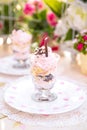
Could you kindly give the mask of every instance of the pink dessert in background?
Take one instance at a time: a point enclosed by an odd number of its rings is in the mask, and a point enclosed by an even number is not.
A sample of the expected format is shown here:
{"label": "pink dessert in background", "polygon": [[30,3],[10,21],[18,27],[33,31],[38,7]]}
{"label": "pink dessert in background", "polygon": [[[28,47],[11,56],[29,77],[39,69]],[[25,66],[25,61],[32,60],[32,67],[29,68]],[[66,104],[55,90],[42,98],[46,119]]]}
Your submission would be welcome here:
{"label": "pink dessert in background", "polygon": [[23,60],[27,59],[28,55],[29,55],[30,45],[32,37],[31,34],[29,34],[21,30],[19,30],[15,31],[17,30],[13,30],[11,35],[12,45],[12,49],[14,56],[15,59],[19,60]]}

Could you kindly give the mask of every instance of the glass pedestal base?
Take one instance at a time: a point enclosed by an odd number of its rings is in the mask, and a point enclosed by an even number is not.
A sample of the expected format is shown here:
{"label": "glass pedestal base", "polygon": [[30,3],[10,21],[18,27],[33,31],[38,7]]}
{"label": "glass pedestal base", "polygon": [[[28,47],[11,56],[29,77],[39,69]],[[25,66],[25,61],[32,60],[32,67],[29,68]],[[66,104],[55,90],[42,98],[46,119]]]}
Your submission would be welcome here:
{"label": "glass pedestal base", "polygon": [[26,69],[24,68],[29,68],[29,63],[28,65],[27,61],[21,60],[15,60],[17,61],[13,64],[13,68],[19,68],[24,69],[22,68]]}
{"label": "glass pedestal base", "polygon": [[44,101],[48,102],[53,101],[57,99],[57,95],[54,93],[45,94],[43,93],[36,93],[32,95],[32,99],[35,101],[40,102],[44,102]]}

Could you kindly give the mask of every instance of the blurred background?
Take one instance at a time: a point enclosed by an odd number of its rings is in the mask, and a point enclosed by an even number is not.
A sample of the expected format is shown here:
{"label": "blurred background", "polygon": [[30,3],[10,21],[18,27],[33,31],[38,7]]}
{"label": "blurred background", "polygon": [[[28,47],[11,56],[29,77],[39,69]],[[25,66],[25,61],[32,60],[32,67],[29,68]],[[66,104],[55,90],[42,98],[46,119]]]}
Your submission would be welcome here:
{"label": "blurred background", "polygon": [[[50,45],[51,45],[53,50],[58,50],[59,48],[59,43],[66,43],[66,41],[70,41],[70,40],[74,39],[75,35],[76,35],[81,31],[85,29],[86,31],[87,27],[87,0],[0,0],[0,45],[5,43],[10,44],[11,42],[10,35],[15,28],[16,30],[20,29],[29,33],[32,34],[32,43],[31,48],[35,48],[36,46],[40,46],[40,44],[41,36],[45,34],[46,36],[46,34],[50,36]],[[69,44],[64,44],[67,46],[72,46]]]}

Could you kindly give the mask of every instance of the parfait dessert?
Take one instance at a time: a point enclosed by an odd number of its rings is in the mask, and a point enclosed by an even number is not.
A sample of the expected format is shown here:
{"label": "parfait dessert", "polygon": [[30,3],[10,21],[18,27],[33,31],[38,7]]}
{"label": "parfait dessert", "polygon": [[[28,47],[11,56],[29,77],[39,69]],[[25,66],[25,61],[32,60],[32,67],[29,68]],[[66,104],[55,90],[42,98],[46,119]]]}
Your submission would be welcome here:
{"label": "parfait dessert", "polygon": [[14,30],[12,32],[11,38],[12,42],[12,46],[13,56],[16,62],[17,63],[12,66],[17,67],[27,67],[28,66],[27,61],[29,57],[30,45],[31,39],[32,39],[31,35],[26,33],[26,32],[21,31],[23,30],[16,30],[18,31]]}
{"label": "parfait dessert", "polygon": [[52,101],[57,98],[55,94],[50,92],[50,91],[53,87],[56,80],[57,68],[59,57],[60,56],[52,52],[51,48],[46,46],[48,44],[45,44],[45,46],[43,46],[37,49],[34,54],[31,54],[31,72],[33,81],[35,86],[36,92],[33,96],[33,99],[37,101]]}

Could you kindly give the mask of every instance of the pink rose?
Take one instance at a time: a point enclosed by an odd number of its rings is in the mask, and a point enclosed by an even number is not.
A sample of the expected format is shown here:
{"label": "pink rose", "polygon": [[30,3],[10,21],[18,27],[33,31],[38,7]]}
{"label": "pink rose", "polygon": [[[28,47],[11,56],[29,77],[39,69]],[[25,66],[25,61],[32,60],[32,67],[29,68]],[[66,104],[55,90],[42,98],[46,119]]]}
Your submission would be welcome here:
{"label": "pink rose", "polygon": [[60,36],[56,35],[53,35],[53,40],[59,39],[57,38]]}
{"label": "pink rose", "polygon": [[52,51],[58,51],[59,50],[59,46],[53,46],[51,47]]}
{"label": "pink rose", "polygon": [[3,27],[3,23],[1,21],[0,23],[0,29],[4,28]]}
{"label": "pink rose", "polygon": [[40,9],[44,8],[43,7],[43,4],[41,0],[34,0],[33,3],[33,4],[39,8]]}
{"label": "pink rose", "polygon": [[33,15],[35,12],[35,6],[31,4],[27,3],[28,4],[25,4],[24,10],[23,10],[26,15]]}
{"label": "pink rose", "polygon": [[23,16],[19,16],[19,17],[18,21],[22,22],[24,19],[24,17]]}
{"label": "pink rose", "polygon": [[51,26],[55,27],[57,23],[57,19],[56,15],[52,12],[51,12],[47,14],[47,21],[50,25]]}
{"label": "pink rose", "polygon": [[87,35],[84,35],[83,38],[85,42],[87,39]]}
{"label": "pink rose", "polygon": [[84,45],[82,44],[84,43],[79,43],[77,46],[77,50],[80,51],[82,51]]}

